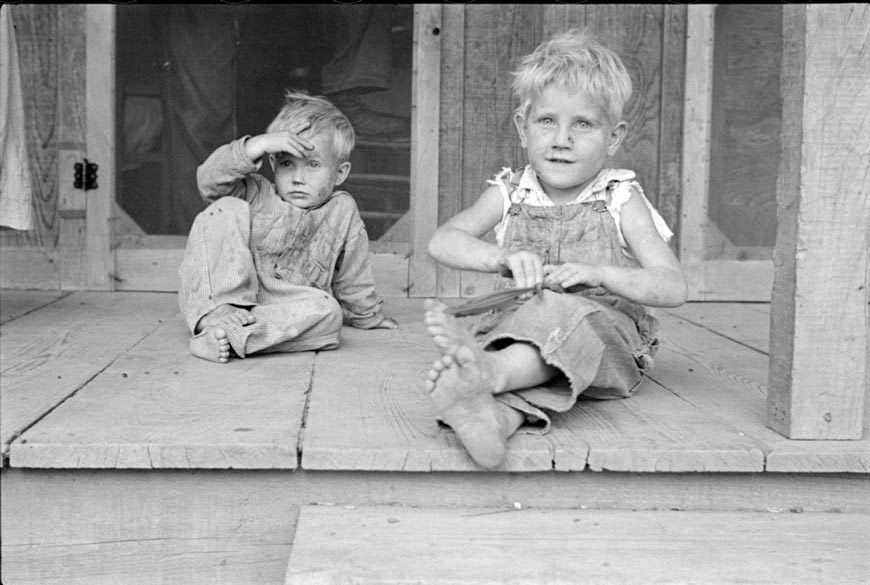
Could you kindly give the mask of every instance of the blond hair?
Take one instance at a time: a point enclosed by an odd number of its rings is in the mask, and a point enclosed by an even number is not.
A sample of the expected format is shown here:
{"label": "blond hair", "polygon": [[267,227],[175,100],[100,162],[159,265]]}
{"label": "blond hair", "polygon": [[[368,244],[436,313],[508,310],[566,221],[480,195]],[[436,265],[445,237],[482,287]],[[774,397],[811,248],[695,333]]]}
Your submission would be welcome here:
{"label": "blond hair", "polygon": [[517,70],[513,74],[513,91],[519,102],[517,113],[526,117],[533,102],[548,84],[556,83],[574,91],[582,91],[605,108],[612,124],[620,121],[626,104],[632,95],[632,83],[628,72],[621,58],[584,29],[571,29],[539,45],[533,52],[522,59]]}
{"label": "blond hair", "polygon": [[348,161],[355,144],[355,132],[348,118],[333,104],[323,96],[311,96],[307,92],[293,89],[285,91],[285,103],[277,115],[267,128],[268,133],[289,129],[307,121],[310,125],[308,131],[312,134],[329,131],[333,136],[334,153],[339,164]]}

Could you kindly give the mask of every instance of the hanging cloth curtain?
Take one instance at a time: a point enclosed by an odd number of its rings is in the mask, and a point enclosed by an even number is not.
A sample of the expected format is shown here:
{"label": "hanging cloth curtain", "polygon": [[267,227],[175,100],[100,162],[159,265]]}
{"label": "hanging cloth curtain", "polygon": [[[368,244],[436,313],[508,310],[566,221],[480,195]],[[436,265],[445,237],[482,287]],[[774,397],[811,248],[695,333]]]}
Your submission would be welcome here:
{"label": "hanging cloth curtain", "polygon": [[13,5],[0,6],[0,225],[6,226],[19,230],[33,230],[33,192],[25,128],[25,114],[20,71],[20,66],[13,23]]}

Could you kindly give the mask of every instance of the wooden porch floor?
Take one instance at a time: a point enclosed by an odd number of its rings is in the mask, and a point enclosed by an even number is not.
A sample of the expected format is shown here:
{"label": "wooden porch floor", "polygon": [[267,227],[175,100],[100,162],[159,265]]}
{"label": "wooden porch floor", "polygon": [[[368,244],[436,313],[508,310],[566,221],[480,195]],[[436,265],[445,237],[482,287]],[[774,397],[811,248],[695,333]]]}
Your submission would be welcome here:
{"label": "wooden porch floor", "polygon": [[[4,465],[14,468],[93,469],[284,469],[391,471],[480,471],[446,429],[437,424],[422,390],[422,380],[436,353],[421,323],[422,300],[389,298],[386,306],[401,324],[397,331],[362,331],[345,328],[339,351],[263,356],[216,365],[190,356],[174,293],[60,293],[2,291],[2,309],[2,449]],[[580,407],[554,419],[553,430],[547,436],[519,435],[512,438],[504,471],[734,472],[867,473],[870,468],[870,436],[860,441],[791,441],[765,426],[765,393],[768,359],[768,305],[756,303],[691,303],[677,310],[657,310],[662,326],[662,347],[649,380],[628,401],[583,401]]]}
{"label": "wooden porch floor", "polygon": [[[346,551],[358,548],[374,518],[414,531],[409,522],[432,522],[430,536],[442,547],[464,547],[449,534],[459,510],[495,511],[522,508],[612,511],[607,521],[632,528],[631,511],[687,510],[706,514],[749,511],[822,512],[801,539],[811,544],[816,525],[833,539],[829,550],[846,550],[847,575],[869,576],[863,553],[839,545],[870,540],[870,433],[859,441],[792,441],[765,427],[769,306],[756,303],[692,303],[676,310],[657,310],[662,326],[662,346],[650,379],[628,401],[588,401],[555,420],[550,435],[516,435],[503,470],[484,471],[471,462],[450,431],[436,424],[421,385],[436,352],[423,328],[421,299],[387,298],[387,309],[401,323],[398,331],[344,331],[341,349],[329,352],[261,356],[219,365],[190,357],[175,294],[1,291],[0,300],[0,439],[2,443],[2,511],[3,583],[283,583],[332,583],[316,572],[291,581],[291,572],[316,570],[321,543],[316,535],[336,522],[347,527]],[[735,515],[734,534],[765,524],[774,535],[783,525]],[[647,520],[670,539],[690,517]],[[717,526],[727,515],[691,517],[698,526]],[[397,548],[404,539],[417,555],[431,549],[395,534]],[[578,544],[556,539],[547,555]],[[840,572],[812,582],[845,583]],[[791,564],[789,548],[779,549],[782,567]],[[429,517],[413,510],[441,507]]]}

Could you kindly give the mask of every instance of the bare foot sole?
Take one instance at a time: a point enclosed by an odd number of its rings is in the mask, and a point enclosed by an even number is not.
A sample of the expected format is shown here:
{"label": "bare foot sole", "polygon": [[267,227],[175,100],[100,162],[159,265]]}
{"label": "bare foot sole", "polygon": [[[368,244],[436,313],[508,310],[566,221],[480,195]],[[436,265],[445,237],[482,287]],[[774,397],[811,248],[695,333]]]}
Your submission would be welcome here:
{"label": "bare foot sole", "polygon": [[189,346],[191,352],[194,356],[211,361],[221,363],[227,363],[230,353],[230,345],[225,329],[218,327],[213,327],[205,330],[191,338]]}
{"label": "bare foot sole", "polygon": [[502,464],[506,453],[507,423],[501,411],[501,407],[492,394],[495,388],[494,361],[452,317],[444,312],[446,306],[440,303],[427,303],[426,321],[434,342],[442,352],[442,357],[434,362],[428,374],[425,387],[440,419],[452,428],[473,459],[483,467],[491,468]]}

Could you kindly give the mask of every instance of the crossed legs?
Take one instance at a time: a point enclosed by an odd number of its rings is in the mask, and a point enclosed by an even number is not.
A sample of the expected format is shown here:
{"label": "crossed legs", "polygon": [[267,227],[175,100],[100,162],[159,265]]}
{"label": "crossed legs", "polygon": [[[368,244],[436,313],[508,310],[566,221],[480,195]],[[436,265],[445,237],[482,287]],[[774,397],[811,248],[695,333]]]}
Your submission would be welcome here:
{"label": "crossed legs", "polygon": [[500,465],[505,457],[507,439],[517,430],[524,420],[523,413],[495,399],[494,395],[504,392],[532,387],[545,383],[557,374],[558,370],[545,363],[535,346],[524,343],[515,343],[496,351],[487,351],[450,315],[446,313],[447,306],[438,301],[426,300],[425,320],[428,331],[442,356],[432,364],[425,385],[426,389],[440,418],[452,428],[473,459],[482,466],[490,468]]}

